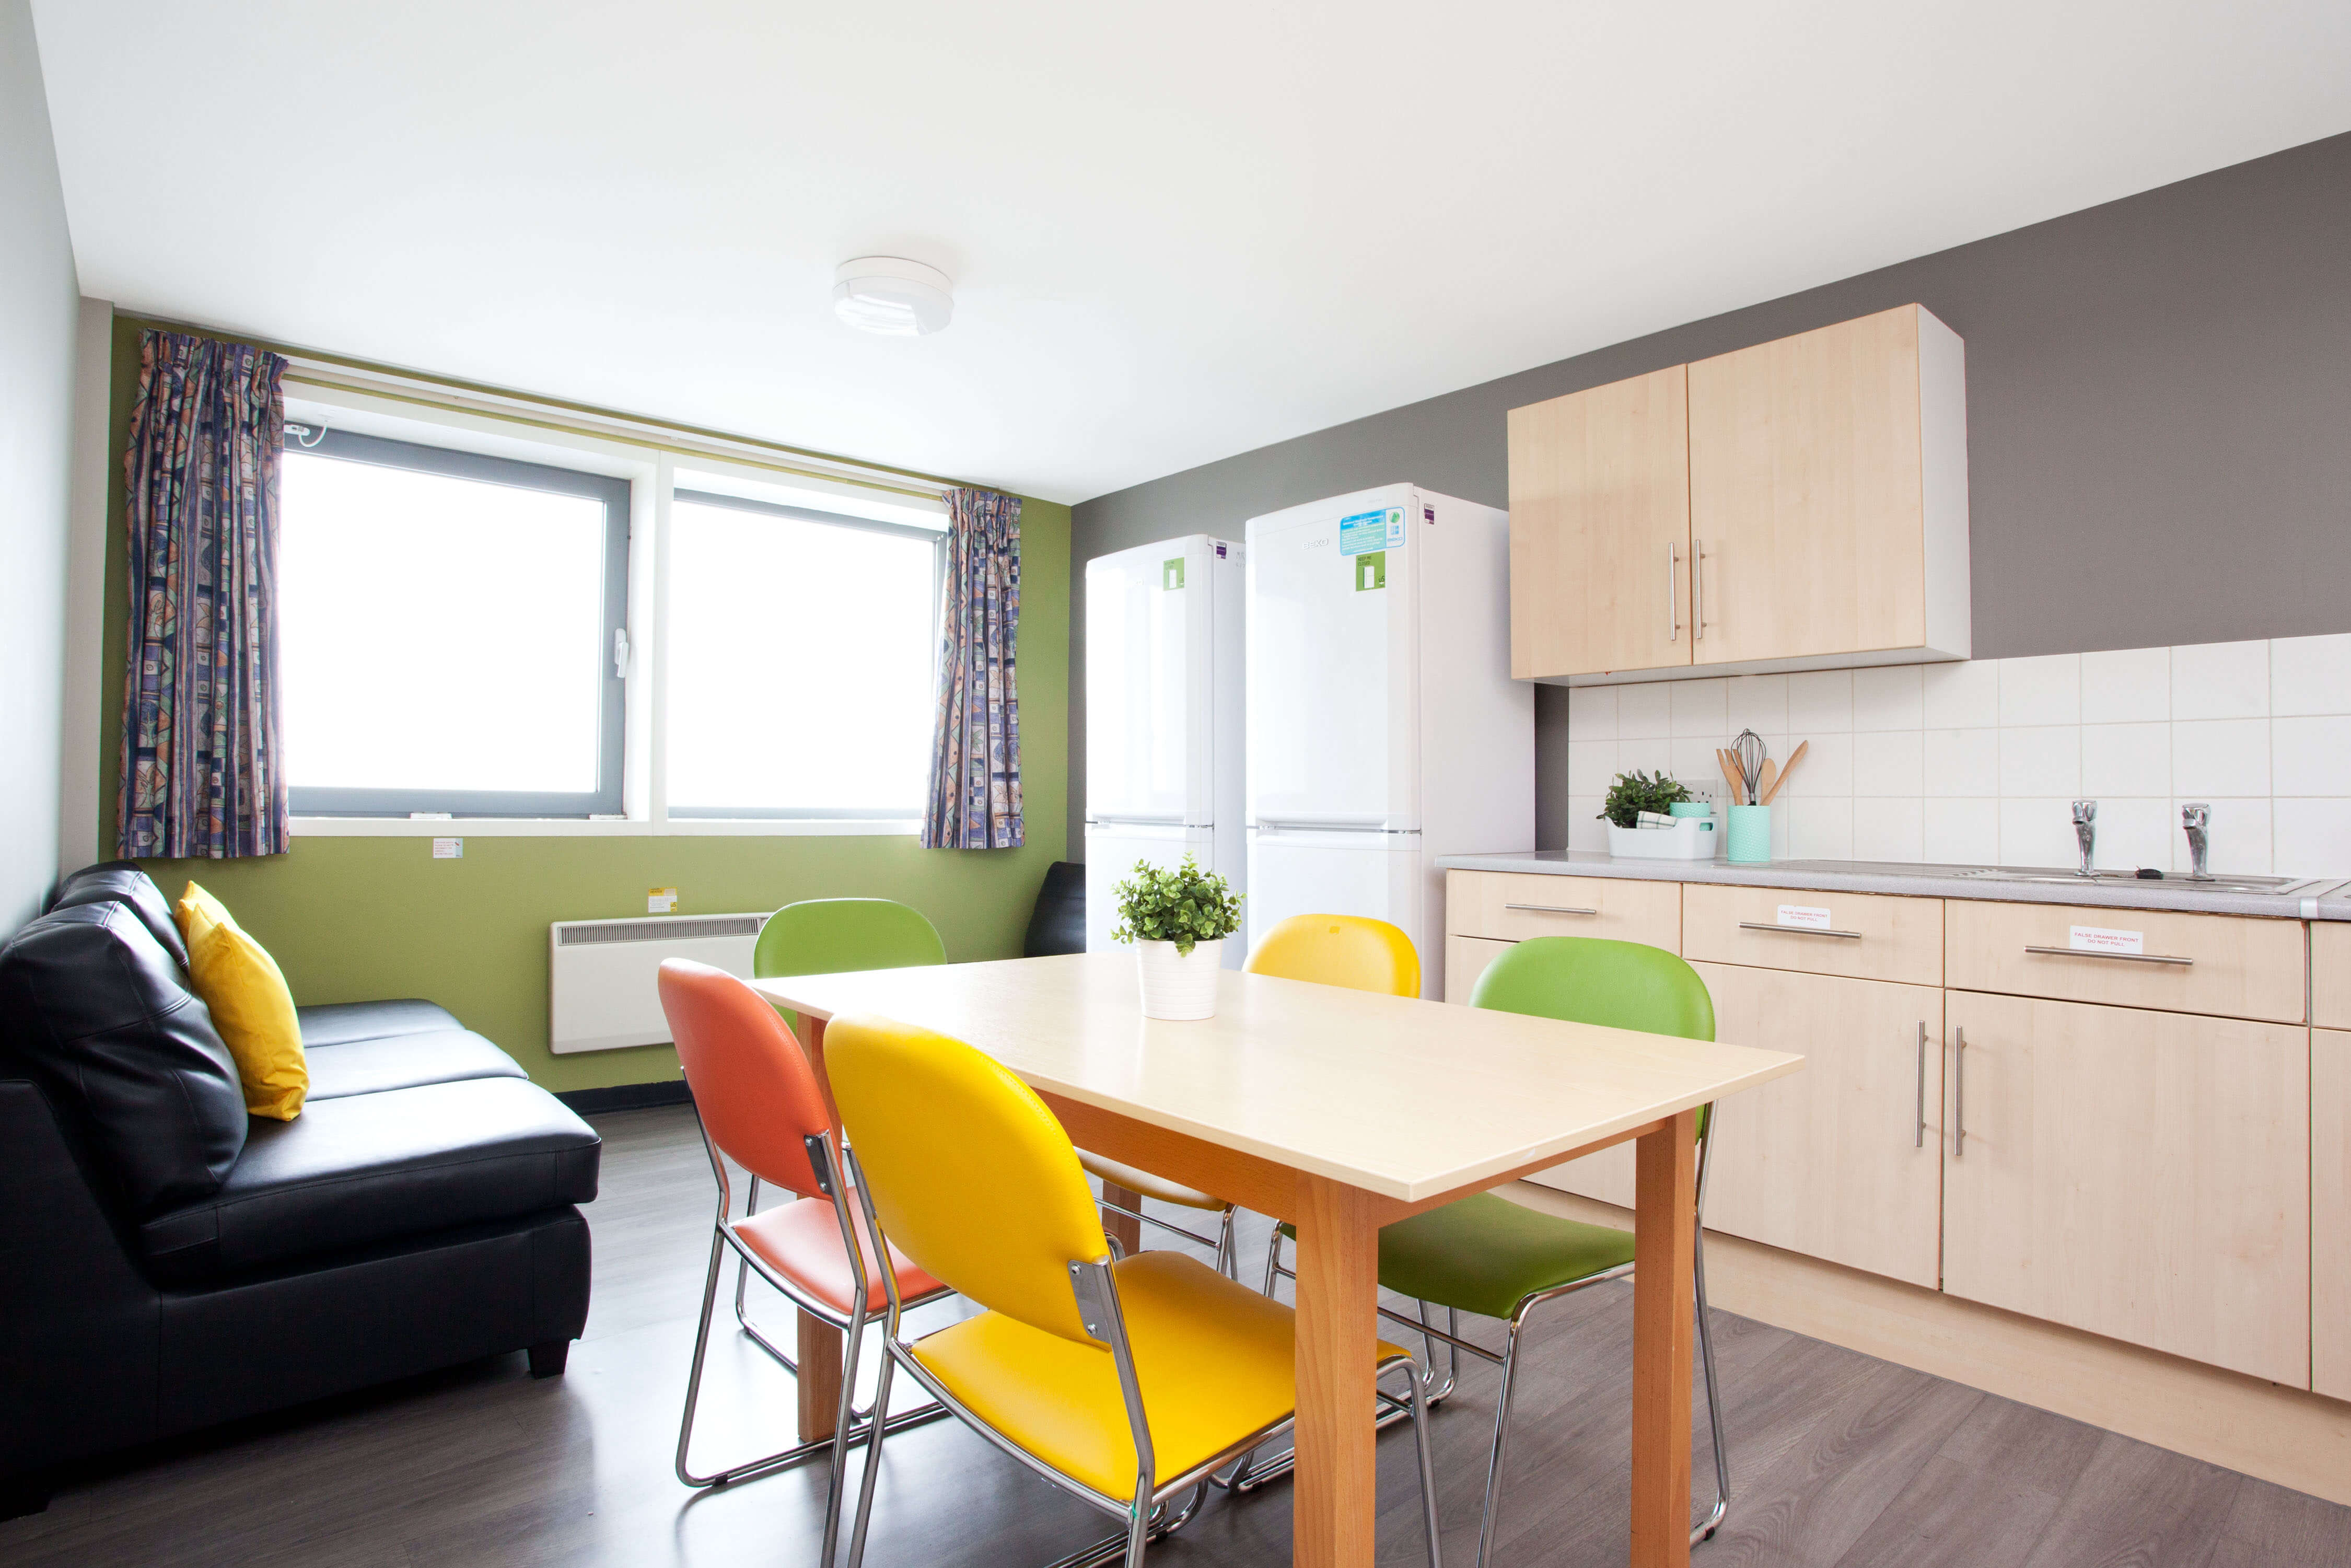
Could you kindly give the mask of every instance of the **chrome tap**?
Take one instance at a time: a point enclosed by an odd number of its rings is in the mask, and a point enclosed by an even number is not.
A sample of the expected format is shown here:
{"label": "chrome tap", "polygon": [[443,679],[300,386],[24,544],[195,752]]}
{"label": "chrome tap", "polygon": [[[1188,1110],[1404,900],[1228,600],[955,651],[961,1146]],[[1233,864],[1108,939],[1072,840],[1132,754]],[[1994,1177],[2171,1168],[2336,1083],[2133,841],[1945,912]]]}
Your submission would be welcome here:
{"label": "chrome tap", "polygon": [[2189,803],[2182,807],[2182,824],[2189,841],[2190,862],[2190,880],[2210,880],[2208,868],[2210,805],[2203,803]]}
{"label": "chrome tap", "polygon": [[2079,875],[2085,878],[2093,877],[2093,860],[2095,829],[2096,801],[2078,800],[2072,802],[2072,816],[2080,852]]}

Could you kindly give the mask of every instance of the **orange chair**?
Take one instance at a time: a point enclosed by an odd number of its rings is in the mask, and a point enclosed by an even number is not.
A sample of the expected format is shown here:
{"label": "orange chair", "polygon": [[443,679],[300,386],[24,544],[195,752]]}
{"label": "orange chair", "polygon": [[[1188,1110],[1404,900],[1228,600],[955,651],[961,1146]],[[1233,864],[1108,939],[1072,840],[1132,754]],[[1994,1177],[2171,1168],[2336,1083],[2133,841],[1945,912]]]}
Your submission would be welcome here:
{"label": "orange chair", "polygon": [[[884,1277],[863,1210],[840,1179],[840,1137],[808,1057],[775,1009],[737,977],[701,963],[670,958],[659,967],[658,989],[694,1100],[720,1197],[675,1462],[679,1480],[691,1487],[712,1487],[780,1469],[830,1450],[832,1458],[821,1561],[833,1561],[847,1448],[871,1435],[872,1415],[854,1408],[857,1365],[864,1326],[897,1302],[928,1301],[950,1292],[892,1247],[890,1278]],[[729,1250],[800,1310],[843,1331],[847,1337],[840,1409],[833,1435],[703,1476],[688,1470],[687,1458],[723,1259]],[[793,1201],[735,1219],[727,1158],[760,1181],[792,1193]],[[895,1430],[946,1414],[934,1405],[889,1419],[887,1429]],[[746,1333],[797,1376],[797,1364],[746,1321]]]}

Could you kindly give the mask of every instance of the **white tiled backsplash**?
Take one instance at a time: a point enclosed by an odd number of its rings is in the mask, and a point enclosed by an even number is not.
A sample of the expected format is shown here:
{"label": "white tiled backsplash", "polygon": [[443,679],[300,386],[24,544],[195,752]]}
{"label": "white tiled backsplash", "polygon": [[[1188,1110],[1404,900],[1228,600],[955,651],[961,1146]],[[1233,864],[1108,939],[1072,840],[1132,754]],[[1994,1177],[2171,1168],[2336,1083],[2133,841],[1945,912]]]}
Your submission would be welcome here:
{"label": "white tiled backsplash", "polygon": [[2351,876],[2351,634],[1875,669],[1685,680],[1573,690],[1569,737],[1570,848],[1605,850],[1601,799],[1618,771],[1665,769],[1721,807],[1729,792],[1714,753],[1749,727],[1782,760],[1800,740],[1810,749],[1773,806],[1774,857],[2072,867],[2078,859],[2068,806],[2077,797],[2098,800],[2096,864],[2102,869],[2189,869],[2179,807],[2189,800],[2211,804],[2210,869],[2217,873]]}

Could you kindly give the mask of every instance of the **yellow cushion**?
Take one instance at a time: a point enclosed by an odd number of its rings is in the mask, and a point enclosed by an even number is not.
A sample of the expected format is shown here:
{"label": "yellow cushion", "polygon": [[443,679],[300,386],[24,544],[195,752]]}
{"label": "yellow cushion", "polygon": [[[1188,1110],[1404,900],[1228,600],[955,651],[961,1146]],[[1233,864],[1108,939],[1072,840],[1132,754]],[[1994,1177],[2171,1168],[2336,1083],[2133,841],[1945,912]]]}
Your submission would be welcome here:
{"label": "yellow cushion", "polygon": [[191,881],[176,910],[190,951],[190,978],[237,1064],[249,1113],[287,1122],[299,1114],[308,1088],[308,1075],[295,1005],[281,972],[267,951],[239,927],[215,898]]}
{"label": "yellow cushion", "polygon": [[[1182,1253],[1148,1250],[1116,1264],[1115,1274],[1155,1451],[1155,1476],[1162,1485],[1294,1412],[1293,1310],[1232,1281]],[[913,1345],[914,1356],[981,1420],[1053,1469],[1113,1500],[1129,1499],[1135,1490],[1137,1462],[1113,1358],[1105,1348],[1072,1343],[997,1312],[987,1312],[940,1330]],[[1407,1354],[1383,1341],[1375,1357],[1383,1365]]]}

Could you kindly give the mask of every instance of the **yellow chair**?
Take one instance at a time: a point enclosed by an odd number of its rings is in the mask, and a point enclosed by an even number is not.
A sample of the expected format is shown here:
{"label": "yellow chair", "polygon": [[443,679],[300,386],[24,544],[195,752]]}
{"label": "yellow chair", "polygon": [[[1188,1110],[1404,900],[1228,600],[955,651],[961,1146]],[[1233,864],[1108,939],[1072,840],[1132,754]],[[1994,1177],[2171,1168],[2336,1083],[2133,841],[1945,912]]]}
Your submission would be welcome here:
{"label": "yellow chair", "polygon": [[[1138,1568],[1146,1542],[1181,1526],[1201,1504],[1212,1472],[1295,1423],[1293,1312],[1186,1255],[1158,1251],[1114,1260],[1074,1148],[1050,1110],[1016,1077],[977,1050],[942,1035],[871,1016],[842,1015],[826,1030],[826,1071],[851,1145],[847,1157],[874,1233],[987,1311],[910,1343],[901,1338],[900,1304],[893,1279],[876,1410],[886,1410],[892,1375],[899,1366],[978,1434],[1054,1485],[1124,1521],[1124,1563]],[[1375,1348],[1377,1375],[1401,1371],[1411,1391],[1429,1559],[1438,1564],[1434,1490],[1418,1378],[1407,1352],[1384,1342]],[[879,1471],[880,1438],[871,1442],[852,1531],[849,1568],[861,1565]],[[1188,1488],[1193,1495],[1174,1513],[1168,1507]],[[1114,1536],[1091,1552],[1118,1549]]]}

